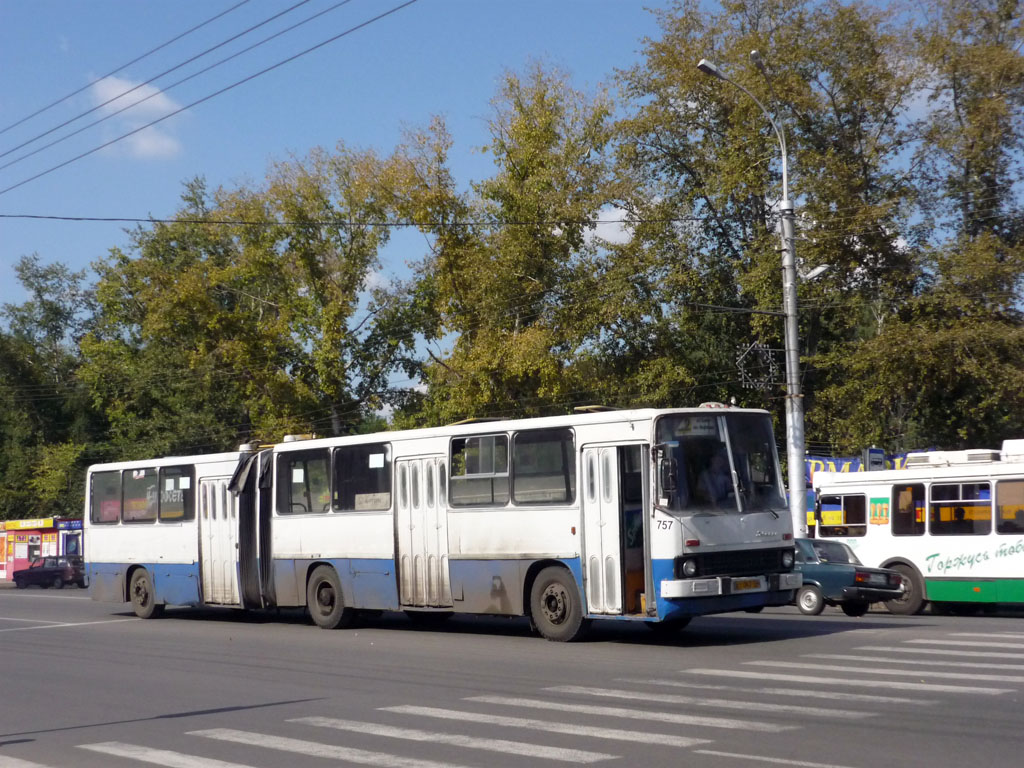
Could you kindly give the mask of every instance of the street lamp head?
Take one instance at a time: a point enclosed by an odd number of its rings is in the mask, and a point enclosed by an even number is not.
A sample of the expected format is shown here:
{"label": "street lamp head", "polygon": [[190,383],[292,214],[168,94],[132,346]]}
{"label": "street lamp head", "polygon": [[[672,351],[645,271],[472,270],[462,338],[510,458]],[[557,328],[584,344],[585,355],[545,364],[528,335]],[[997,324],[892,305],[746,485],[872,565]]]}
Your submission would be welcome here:
{"label": "street lamp head", "polygon": [[697,68],[705,74],[722,79],[726,79],[722,73],[715,64],[707,59],[702,59],[697,63]]}
{"label": "street lamp head", "polygon": [[764,62],[758,50],[755,49],[750,52],[750,58],[761,73],[767,76],[767,74]]}

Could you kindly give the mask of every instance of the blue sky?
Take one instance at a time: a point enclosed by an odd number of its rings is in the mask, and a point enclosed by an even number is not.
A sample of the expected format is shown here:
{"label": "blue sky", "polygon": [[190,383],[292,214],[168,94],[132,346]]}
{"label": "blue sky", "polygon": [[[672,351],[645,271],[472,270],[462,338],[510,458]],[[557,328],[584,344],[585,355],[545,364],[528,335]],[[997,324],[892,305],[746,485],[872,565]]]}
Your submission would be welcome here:
{"label": "blue sky", "polygon": [[[270,162],[338,143],[390,151],[401,139],[403,128],[425,126],[433,114],[445,116],[453,136],[452,166],[461,185],[490,175],[489,159],[474,150],[487,143],[490,106],[503,74],[539,59],[569,73],[575,86],[589,91],[638,59],[644,36],[658,37],[657,21],[648,9],[668,6],[668,0],[422,0],[277,69],[0,196],[0,215],[168,218],[177,209],[183,182],[201,174],[211,187],[261,181]],[[300,2],[296,0],[251,0],[204,27],[98,83],[92,82],[239,2],[229,0],[0,0],[0,130],[80,88],[81,92],[0,135],[1,166],[108,114],[125,102],[98,105]],[[314,21],[171,90],[168,85],[308,17],[337,5],[338,0],[310,0],[272,22],[132,93],[132,100],[151,95],[148,101],[0,170],[0,189],[5,189],[172,111],[177,110],[401,4],[402,0],[351,0]],[[110,247],[127,245],[126,224],[0,218],[0,304],[25,300],[12,268],[21,256],[37,253],[43,262],[61,262],[77,270],[104,256]],[[421,255],[415,241],[397,237],[384,272]],[[94,112],[34,142],[30,140],[96,106]]]}

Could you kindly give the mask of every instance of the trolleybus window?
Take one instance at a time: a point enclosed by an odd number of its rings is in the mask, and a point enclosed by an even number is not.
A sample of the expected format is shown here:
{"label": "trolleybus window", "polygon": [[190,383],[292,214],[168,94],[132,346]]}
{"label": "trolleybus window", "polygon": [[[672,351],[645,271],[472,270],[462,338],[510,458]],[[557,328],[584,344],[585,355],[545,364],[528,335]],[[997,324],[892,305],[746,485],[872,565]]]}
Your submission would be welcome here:
{"label": "trolleybus window", "polygon": [[121,500],[120,471],[95,472],[91,476],[90,522],[99,524],[119,522],[121,512]]}
{"label": "trolleybus window", "polygon": [[823,537],[857,537],[864,536],[867,530],[866,503],[866,496],[859,494],[825,496],[820,497],[820,528],[819,535]]}
{"label": "trolleybus window", "polygon": [[144,522],[155,522],[158,510],[158,473],[156,468],[128,469],[122,475],[123,498],[122,507],[122,520],[127,523]]}
{"label": "trolleybus window", "polygon": [[508,439],[506,435],[490,435],[475,437],[453,439],[451,445],[451,476],[450,501],[453,506],[505,505],[509,500]]}
{"label": "trolleybus window", "polygon": [[555,503],[571,503],[575,498],[575,457],[573,435],[569,429],[523,431],[516,434],[513,441],[513,501],[518,504]]}
{"label": "trolleybus window", "polygon": [[924,506],[924,484],[912,484],[894,487],[891,509],[891,531],[893,536],[918,535],[923,535],[925,531]]}
{"label": "trolleybus window", "polygon": [[334,450],[334,509],[341,511],[385,511],[391,508],[391,450],[388,444],[375,443],[340,447]]}
{"label": "trolleybus window", "polygon": [[999,481],[996,486],[996,508],[997,532],[1001,534],[1024,534],[1024,480]]}
{"label": "trolleybus window", "polygon": [[278,455],[278,514],[302,514],[328,512],[330,507],[329,468],[329,455],[327,449],[287,452]]}
{"label": "trolleybus window", "polygon": [[991,519],[992,513],[990,484],[986,482],[976,483],[936,483],[930,486],[930,532],[934,535],[988,535],[991,531]]}

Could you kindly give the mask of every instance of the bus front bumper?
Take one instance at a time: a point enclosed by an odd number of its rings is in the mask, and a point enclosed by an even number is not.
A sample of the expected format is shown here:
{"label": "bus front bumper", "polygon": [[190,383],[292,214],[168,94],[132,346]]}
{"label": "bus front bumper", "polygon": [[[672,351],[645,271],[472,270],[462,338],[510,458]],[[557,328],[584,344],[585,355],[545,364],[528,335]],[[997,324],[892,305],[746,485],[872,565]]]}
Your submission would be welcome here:
{"label": "bus front bumper", "polygon": [[660,581],[660,597],[666,599],[731,595],[775,591],[793,590],[802,587],[802,574],[798,572],[740,577],[722,577],[668,580]]}

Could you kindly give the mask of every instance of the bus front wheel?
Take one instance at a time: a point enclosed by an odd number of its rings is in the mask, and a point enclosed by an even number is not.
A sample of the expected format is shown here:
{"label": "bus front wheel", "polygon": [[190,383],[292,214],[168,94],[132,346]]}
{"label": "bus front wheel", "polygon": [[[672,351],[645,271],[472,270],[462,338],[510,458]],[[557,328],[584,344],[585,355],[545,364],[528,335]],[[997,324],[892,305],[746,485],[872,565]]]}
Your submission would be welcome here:
{"label": "bus front wheel", "polygon": [[541,635],[549,640],[559,642],[569,642],[580,638],[586,632],[587,624],[583,617],[583,611],[579,592],[571,575],[566,569],[552,566],[544,569],[539,573],[532,586],[530,604],[532,622]]}
{"label": "bus front wheel", "polygon": [[345,606],[340,581],[334,569],[329,566],[321,565],[312,572],[307,585],[307,605],[311,616],[315,624],[322,629],[333,629],[351,626],[355,617],[355,611],[350,607]]}
{"label": "bus front wheel", "polygon": [[904,593],[900,598],[887,601],[885,605],[888,611],[893,614],[904,615],[913,615],[921,613],[925,605],[924,583],[914,567],[902,564],[894,564],[891,569],[900,573],[903,579]]}
{"label": "bus front wheel", "polygon": [[156,602],[152,580],[147,570],[140,568],[133,573],[130,584],[130,597],[133,609],[139,618],[148,619],[158,616],[163,612],[164,605]]}

